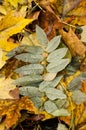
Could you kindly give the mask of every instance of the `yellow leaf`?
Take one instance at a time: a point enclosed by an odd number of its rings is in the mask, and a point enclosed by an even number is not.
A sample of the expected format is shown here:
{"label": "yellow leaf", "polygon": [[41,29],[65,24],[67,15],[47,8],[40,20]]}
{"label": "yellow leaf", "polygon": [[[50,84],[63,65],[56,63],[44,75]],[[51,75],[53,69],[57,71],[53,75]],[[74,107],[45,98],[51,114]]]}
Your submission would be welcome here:
{"label": "yellow leaf", "polygon": [[2,57],[3,59],[3,52],[1,48],[0,49],[0,70],[5,63],[5,58],[3,61]]}
{"label": "yellow leaf", "polygon": [[9,3],[14,7],[16,8],[18,5],[19,4],[21,4],[25,1],[23,0],[5,0],[5,3]]}
{"label": "yellow leaf", "polygon": [[0,13],[6,15],[7,13],[4,6],[2,5],[0,5]]}
{"label": "yellow leaf", "polygon": [[9,51],[18,46],[18,44],[10,42],[7,41],[9,37],[13,35],[13,34],[17,34],[18,33],[22,31],[20,30],[24,30],[23,29],[26,25],[31,23],[32,21],[32,19],[24,19],[23,17],[19,17],[13,16],[15,14],[12,12],[10,13],[3,18],[0,22],[0,48],[5,49],[3,50]]}
{"label": "yellow leaf", "polygon": [[11,97],[9,93],[11,89],[12,90],[16,88],[16,87],[12,82],[14,81],[10,78],[5,79],[4,77],[2,78],[0,78],[0,99],[13,99],[12,95]]}
{"label": "yellow leaf", "polygon": [[7,130],[5,129],[5,125],[2,121],[2,123],[0,123],[0,130]]}
{"label": "yellow leaf", "polygon": [[33,104],[31,100],[30,100],[26,97],[22,97],[21,99],[17,99],[13,100],[9,99],[11,100],[0,100],[0,118],[2,116],[6,116],[4,120],[5,125],[8,130],[11,126],[12,126],[17,123],[17,122],[21,116],[21,115],[20,111],[23,110],[28,110],[28,112],[32,113],[30,112],[35,113],[36,111],[36,109]]}

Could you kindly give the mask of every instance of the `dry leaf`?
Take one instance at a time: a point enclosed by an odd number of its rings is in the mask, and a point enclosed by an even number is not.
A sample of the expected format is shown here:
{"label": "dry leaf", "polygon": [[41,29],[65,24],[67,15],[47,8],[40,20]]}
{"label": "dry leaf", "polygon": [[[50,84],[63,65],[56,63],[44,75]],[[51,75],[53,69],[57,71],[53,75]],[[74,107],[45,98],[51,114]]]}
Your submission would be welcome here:
{"label": "dry leaf", "polygon": [[9,95],[13,97],[13,99],[19,99],[19,88],[15,87],[17,88],[13,88],[15,89],[9,91]]}
{"label": "dry leaf", "polygon": [[28,110],[28,112],[33,113],[37,112],[36,111],[36,109],[33,104],[31,100],[26,97],[22,97],[21,99],[11,100],[0,100],[0,116],[6,116],[4,120],[5,125],[8,130],[11,126],[12,126],[17,123],[17,122],[21,116],[21,115],[20,111],[23,110]]}
{"label": "dry leaf", "polygon": [[[53,12],[49,11],[49,7],[47,11],[46,9],[46,12],[41,11],[41,13],[40,13],[38,21],[39,21],[39,25],[42,29],[43,28],[47,35],[49,40],[50,40],[54,37],[56,36],[56,29],[62,28],[61,27],[65,24],[61,23],[60,19],[58,19],[58,18]],[[51,16],[52,16],[52,17],[51,18]]]}
{"label": "dry leaf", "polygon": [[[1,48],[0,49],[0,69],[4,66],[6,58],[2,58],[5,56],[3,56],[3,52]],[[4,60],[3,61],[3,59],[4,59]]]}
{"label": "dry leaf", "polygon": [[10,96],[9,92],[17,87],[11,82],[15,81],[10,78],[5,79],[4,77],[2,78],[0,78],[0,99],[14,99],[14,97]]}
{"label": "dry leaf", "polygon": [[9,37],[13,35],[13,34],[17,34],[17,33],[21,32],[22,29],[28,24],[32,22],[32,19],[24,19],[23,17],[19,17],[13,16],[15,14],[12,12],[10,13],[3,18],[0,22],[0,48],[5,49],[3,50],[9,51],[18,46],[20,45],[10,42],[7,41]]}
{"label": "dry leaf", "polygon": [[17,8],[18,4],[21,4],[25,1],[23,0],[4,0],[5,4],[6,4],[10,3],[13,7]]}
{"label": "dry leaf", "polygon": [[82,84],[81,91],[85,93],[86,95],[86,82],[84,81],[82,81]]}
{"label": "dry leaf", "polygon": [[63,7],[63,12],[62,13],[63,17],[70,11],[77,7],[77,5],[82,1],[80,0],[70,0],[72,1],[68,0],[64,0]]}
{"label": "dry leaf", "polygon": [[60,35],[62,35],[62,37],[65,43],[69,48],[73,56],[77,56],[75,55],[81,56],[85,56],[86,48],[86,46],[80,41],[71,28],[70,28],[68,32],[66,32],[62,29],[59,30]]}

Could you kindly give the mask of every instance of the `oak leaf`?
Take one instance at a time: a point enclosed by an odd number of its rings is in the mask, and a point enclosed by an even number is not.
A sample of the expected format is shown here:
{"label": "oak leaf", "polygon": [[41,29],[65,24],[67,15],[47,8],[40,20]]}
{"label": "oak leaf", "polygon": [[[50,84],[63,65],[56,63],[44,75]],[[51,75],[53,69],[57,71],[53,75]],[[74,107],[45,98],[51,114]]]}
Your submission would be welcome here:
{"label": "oak leaf", "polygon": [[12,126],[17,123],[17,122],[21,116],[20,110],[21,111],[22,110],[26,110],[31,113],[36,113],[36,109],[33,104],[31,100],[26,97],[22,97],[21,99],[17,99],[13,100],[9,99],[11,100],[0,100],[0,116],[5,116],[5,118],[4,122],[7,129],[8,129]]}

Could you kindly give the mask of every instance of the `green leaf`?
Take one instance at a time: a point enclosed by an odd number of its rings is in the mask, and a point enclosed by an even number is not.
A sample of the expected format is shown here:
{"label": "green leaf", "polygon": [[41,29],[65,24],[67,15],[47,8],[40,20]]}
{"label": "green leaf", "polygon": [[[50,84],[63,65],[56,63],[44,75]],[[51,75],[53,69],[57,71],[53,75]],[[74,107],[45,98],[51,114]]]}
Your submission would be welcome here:
{"label": "green leaf", "polygon": [[86,72],[81,73],[79,76],[76,77],[70,82],[68,86],[68,90],[72,91],[76,90],[79,90],[81,87],[82,86],[82,82],[80,81],[86,81]]}
{"label": "green leaf", "polygon": [[51,81],[56,77],[57,73],[46,73],[44,76],[44,80],[47,81]]}
{"label": "green leaf", "polygon": [[62,58],[66,55],[68,49],[66,48],[62,48],[58,49],[49,54],[47,60],[49,62],[54,62]]}
{"label": "green leaf", "polygon": [[47,88],[52,88],[56,87],[62,78],[64,76],[61,75],[57,77],[53,80],[51,81],[43,81],[41,84],[40,82],[39,89],[41,92],[45,92]]}
{"label": "green leaf", "polygon": [[58,99],[54,101],[54,102],[58,108],[64,108],[62,107],[67,108],[69,104],[69,103],[67,99]]}
{"label": "green leaf", "polygon": [[43,56],[42,55],[34,54],[27,53],[24,53],[20,54],[14,57],[17,59],[25,62],[36,63],[41,62],[43,60]]}
{"label": "green leaf", "polygon": [[40,109],[41,106],[42,108],[43,103],[40,97],[36,96],[38,97],[32,97],[31,99],[34,104],[36,108]]}
{"label": "green leaf", "polygon": [[58,123],[58,127],[57,130],[68,130],[68,128],[66,127],[67,126],[61,123]]}
{"label": "green leaf", "polygon": [[50,41],[48,44],[47,48],[46,49],[47,52],[49,53],[53,51],[59,46],[61,38],[61,36],[57,36],[55,37],[51,40]]}
{"label": "green leaf", "polygon": [[70,114],[67,109],[60,108],[62,109],[58,109],[50,114],[54,115],[52,116],[70,116]]}
{"label": "green leaf", "polygon": [[71,59],[61,59],[56,61],[55,61],[51,63],[47,66],[47,71],[51,73],[57,73],[61,71],[69,64],[70,60]]}
{"label": "green leaf", "polygon": [[32,97],[42,97],[42,93],[39,91],[39,89],[33,86],[22,86],[24,87],[20,87],[19,90],[21,95]]}
{"label": "green leaf", "polygon": [[33,54],[42,54],[43,53],[43,49],[39,46],[30,46],[26,45],[22,45],[14,49],[7,53],[7,56],[10,58],[20,53],[27,52]]}
{"label": "green leaf", "polygon": [[30,97],[30,98],[33,102],[36,107],[39,108],[42,106],[42,102],[41,97],[42,99],[42,94],[39,90],[39,89],[33,86],[22,86],[24,87],[20,87],[19,90],[20,90],[20,94],[26,96]]}
{"label": "green leaf", "polygon": [[45,94],[46,92],[47,97],[51,100],[60,99],[66,99],[68,97],[63,93],[64,92],[55,88],[47,88]]}
{"label": "green leaf", "polygon": [[46,34],[42,28],[40,28],[37,24],[36,27],[36,34],[38,41],[39,39],[40,44],[44,46],[45,47],[47,47],[48,41]]}
{"label": "green leaf", "polygon": [[18,68],[14,70],[15,72],[23,75],[36,74],[42,74],[44,69],[42,65],[38,64],[28,64],[30,65],[26,65],[22,67]]}
{"label": "green leaf", "polygon": [[39,82],[43,80],[42,76],[38,75],[33,75],[35,74],[27,76],[26,76],[19,78],[14,81],[14,85],[15,84],[19,86],[22,86],[32,84],[30,83],[35,83]]}
{"label": "green leaf", "polygon": [[74,103],[78,105],[86,101],[86,94],[80,91],[80,90],[77,90],[73,91],[73,93],[72,98],[74,102]]}
{"label": "green leaf", "polygon": [[56,104],[51,101],[49,100],[45,102],[44,104],[45,112],[46,110],[49,114],[50,113],[54,111],[57,110],[57,106],[55,105]]}

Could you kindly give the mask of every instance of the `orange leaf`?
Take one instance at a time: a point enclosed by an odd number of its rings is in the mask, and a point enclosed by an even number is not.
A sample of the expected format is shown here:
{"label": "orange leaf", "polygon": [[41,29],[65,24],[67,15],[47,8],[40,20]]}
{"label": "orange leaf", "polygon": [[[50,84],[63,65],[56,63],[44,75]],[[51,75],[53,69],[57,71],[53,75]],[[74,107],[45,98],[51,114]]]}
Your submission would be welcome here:
{"label": "orange leaf", "polygon": [[82,81],[82,84],[81,91],[85,93],[86,95],[86,82],[84,81]]}
{"label": "orange leaf", "polygon": [[36,109],[33,104],[31,100],[30,100],[26,97],[22,97],[21,99],[11,100],[0,100],[0,116],[6,116],[4,122],[7,129],[11,127],[12,125],[16,124],[16,123],[21,116],[21,115],[20,111],[23,110],[28,110],[28,112],[32,112],[33,113],[34,112],[35,114],[36,110]]}

